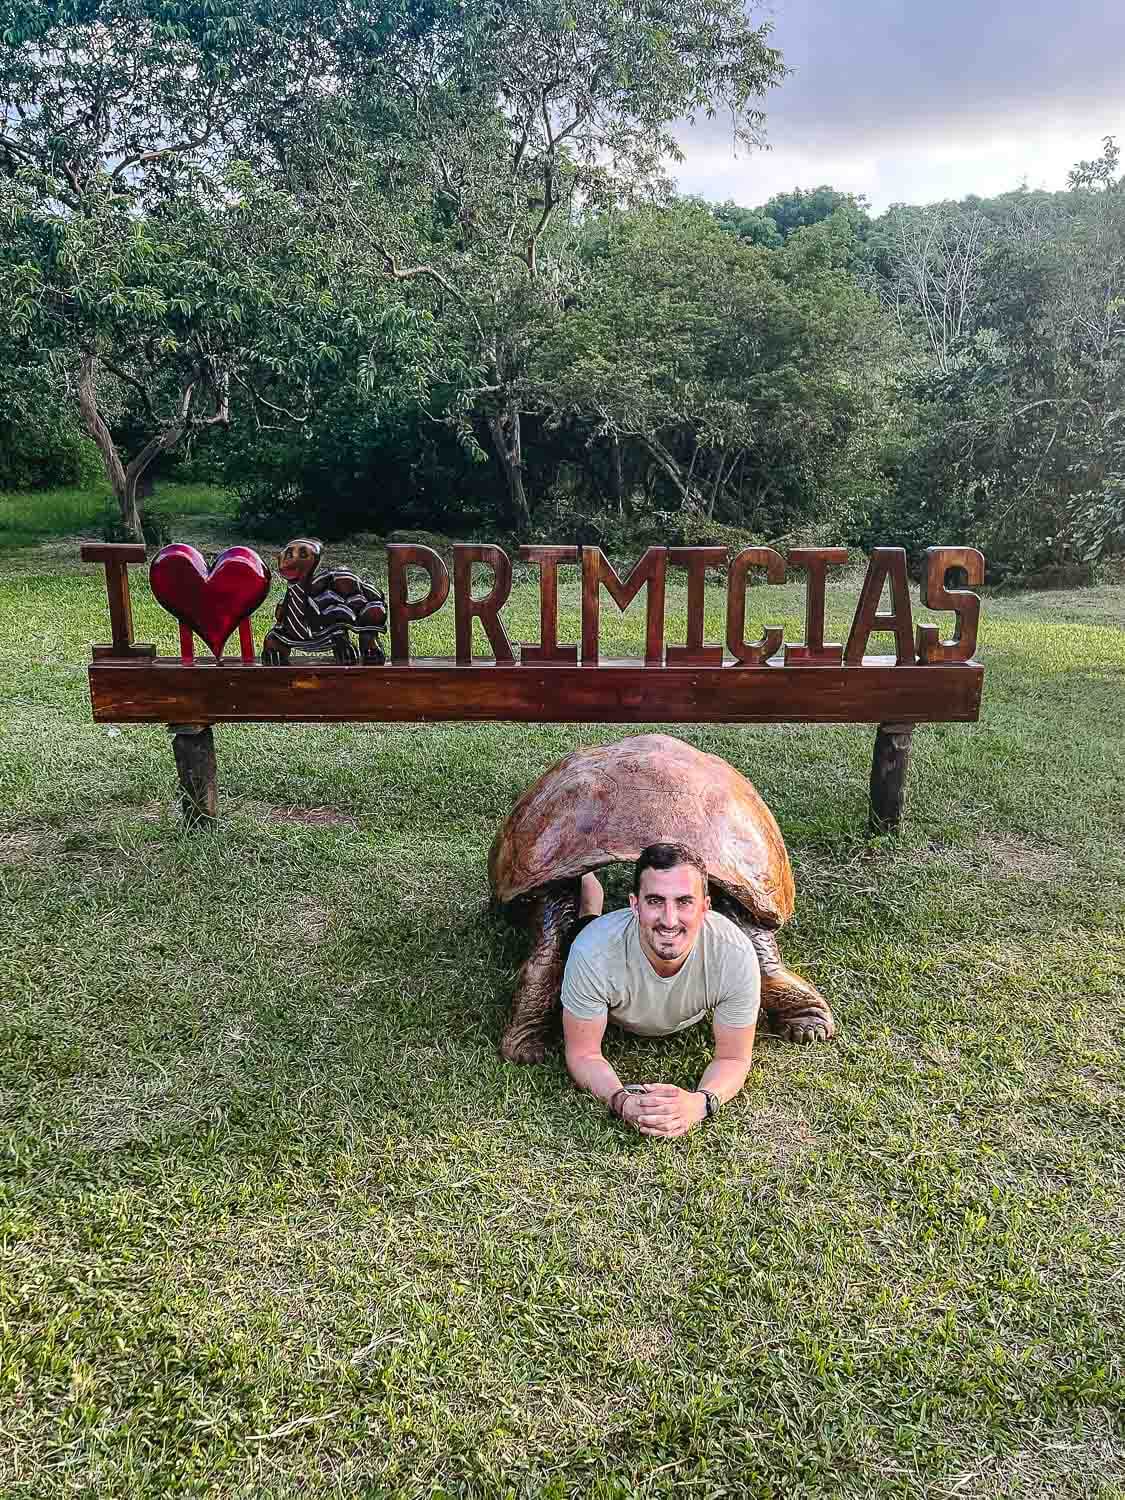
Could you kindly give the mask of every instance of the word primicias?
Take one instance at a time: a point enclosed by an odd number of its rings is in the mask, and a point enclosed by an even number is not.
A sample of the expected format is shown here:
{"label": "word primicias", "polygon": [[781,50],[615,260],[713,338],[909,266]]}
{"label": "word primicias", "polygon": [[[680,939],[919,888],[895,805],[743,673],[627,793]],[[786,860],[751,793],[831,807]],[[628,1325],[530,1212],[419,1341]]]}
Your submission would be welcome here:
{"label": "word primicias", "polygon": [[[946,587],[951,570],[961,570],[970,589],[983,583],[985,563],[980,551],[963,547],[928,548],[920,593],[922,606],[934,611],[952,611],[957,619],[951,639],[943,640],[936,625],[921,624],[914,630],[905,550],[896,546],[873,549],[846,644],[824,641],[825,596],[828,570],[849,561],[844,548],[794,548],[785,556],[770,547],[747,547],[730,559],[727,547],[649,547],[623,579],[597,546],[531,545],[519,547],[519,560],[539,567],[540,640],[519,645],[519,663],[598,666],[601,589],[623,610],[647,586],[645,664],[654,667],[722,667],[728,652],[735,665],[765,665],[778,656],[784,665],[862,665],[870,635],[881,630],[894,633],[896,664],[968,662],[975,652],[980,600],[966,589]],[[494,544],[454,544],[453,561],[456,661],[472,663],[472,622],[478,618],[498,663],[513,664],[517,659],[500,615],[512,589],[512,562],[503,550]],[[409,624],[434,614],[447,602],[450,572],[436,551],[421,545],[391,544],[387,546],[391,663],[402,666],[410,661]],[[785,643],[781,626],[766,626],[758,639],[746,640],[746,594],[753,570],[762,570],[768,584],[782,584],[791,570],[802,570],[806,579],[805,640]],[[558,641],[558,569],[570,563],[582,570],[581,648]],[[728,564],[725,645],[703,641],[705,572]],[[665,590],[668,565],[683,567],[687,573],[688,621],[685,643],[665,643]],[[409,599],[409,569],[420,568],[429,576],[429,590],[417,600]],[[492,568],[492,588],[475,598],[472,589],[474,563]],[[880,599],[889,584],[890,609],[880,613]]]}

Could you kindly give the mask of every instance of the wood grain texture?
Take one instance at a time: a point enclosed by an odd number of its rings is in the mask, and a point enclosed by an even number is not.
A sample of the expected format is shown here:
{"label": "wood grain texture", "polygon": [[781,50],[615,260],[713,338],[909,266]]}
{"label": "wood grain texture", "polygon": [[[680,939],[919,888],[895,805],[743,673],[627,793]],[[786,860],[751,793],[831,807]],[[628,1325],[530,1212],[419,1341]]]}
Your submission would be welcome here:
{"label": "wood grain texture", "polygon": [[828,567],[845,563],[848,558],[847,550],[842,548],[794,548],[789,552],[787,561],[790,567],[804,568],[807,572],[805,638],[803,643],[785,645],[785,664],[826,665],[838,665],[842,658],[842,645],[838,643],[825,643],[823,638],[825,609],[826,575]]}
{"label": "wood grain texture", "polygon": [[578,548],[574,546],[526,545],[519,548],[520,559],[538,566],[540,571],[540,643],[521,643],[520,664],[576,664],[578,659],[578,646],[560,646],[557,639],[558,621],[558,566],[579,561]]}
{"label": "wood grain texture", "polygon": [[[845,649],[844,660],[851,665],[861,665],[871,634],[878,631],[892,631],[896,641],[896,659],[899,664],[913,663],[915,656],[913,623],[910,600],[906,551],[899,547],[875,547],[872,552]],[[879,605],[884,586],[889,579],[891,592],[891,610],[887,613],[879,613]]]}
{"label": "wood grain texture", "polygon": [[729,666],[718,668],[648,668],[635,663],[606,663],[598,667],[487,665],[459,667],[449,660],[422,659],[408,666],[364,669],[320,664],[280,667],[211,660],[186,667],[174,658],[159,658],[153,665],[95,662],[88,668],[94,718],[100,722],[407,722],[462,721],[678,723],[975,721],[979,711],[984,668],[976,664],[897,666],[888,658],[870,658],[864,667]]}
{"label": "wood grain texture", "polygon": [[[387,551],[391,654],[393,662],[405,664],[409,661],[409,624],[437,612],[446,601],[450,583],[447,567],[439,554],[426,546],[409,544],[388,544]],[[412,565],[421,568],[429,574],[430,586],[426,595],[417,601],[409,602],[408,570]]]}
{"label": "wood grain texture", "polygon": [[620,610],[624,610],[641,588],[647,585],[646,605],[645,662],[647,666],[660,666],[663,660],[667,553],[665,547],[653,546],[645,551],[623,581],[617,573],[612,563],[597,546],[585,546],[582,551],[583,586],[582,603],[582,662],[585,667],[599,664],[600,590],[603,585]]}
{"label": "wood grain texture", "polygon": [[147,550],[143,543],[83,543],[80,547],[80,556],[83,561],[96,562],[118,562],[124,564],[133,564],[146,562]]}
{"label": "wood grain texture", "polygon": [[95,659],[119,658],[138,661],[155,658],[156,645],[135,643],[127,565],[134,563],[143,563],[146,559],[146,547],[142,544],[91,544],[81,545],[80,554],[83,561],[104,563],[111,628],[111,643],[94,645],[91,651]]}
{"label": "wood grain texture", "polygon": [[[512,663],[515,659],[509,638],[498,614],[510,595],[512,584],[512,564],[506,553],[496,545],[455,543],[453,548],[454,576],[456,661],[469,665],[472,661],[472,622],[474,617],[479,619],[491,645],[496,662]],[[474,599],[472,593],[472,570],[474,562],[492,567],[494,575],[493,586],[486,595]]]}
{"label": "wood grain texture", "polygon": [[669,644],[666,651],[667,666],[705,666],[721,667],[723,660],[723,649],[722,645],[706,646],[703,639],[705,604],[705,575],[707,568],[723,566],[728,561],[729,551],[726,547],[695,546],[669,548],[669,561],[686,569],[688,574],[687,619],[687,640],[684,646]]}
{"label": "wood grain texture", "polygon": [[749,569],[753,567],[765,567],[768,584],[782,584],[786,576],[786,563],[781,554],[769,547],[748,547],[739,552],[731,563],[728,575],[726,628],[727,648],[739,664],[762,665],[782,647],[783,631],[781,627],[765,627],[761,638],[753,643],[745,641],[745,611]]}
{"label": "wood grain texture", "polygon": [[922,664],[964,662],[972,661],[976,648],[981,598],[968,590],[946,588],[946,577],[953,567],[965,569],[970,588],[983,585],[985,574],[985,558],[977,549],[962,547],[937,547],[926,549],[926,568],[921,591],[922,604],[931,610],[955,610],[956,620],[953,637],[944,642],[937,626],[922,624],[917,627],[917,655]]}

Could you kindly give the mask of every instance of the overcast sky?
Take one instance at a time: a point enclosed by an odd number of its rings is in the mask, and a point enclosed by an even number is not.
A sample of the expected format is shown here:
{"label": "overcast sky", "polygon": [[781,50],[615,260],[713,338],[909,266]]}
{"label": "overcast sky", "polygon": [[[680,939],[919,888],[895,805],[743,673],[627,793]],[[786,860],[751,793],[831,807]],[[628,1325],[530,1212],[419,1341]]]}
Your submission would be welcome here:
{"label": "overcast sky", "polygon": [[769,0],[754,15],[774,19],[773,41],[795,72],[766,98],[768,152],[734,150],[718,118],[682,132],[686,160],[677,172],[681,190],[755,207],[779,191],[828,183],[839,189],[867,194],[876,213],[895,201],[922,202],[974,192],[987,195],[1028,183],[1029,187],[1061,188],[1074,161],[1100,155],[1102,136],[1115,133],[1125,148],[1125,0],[837,0]]}

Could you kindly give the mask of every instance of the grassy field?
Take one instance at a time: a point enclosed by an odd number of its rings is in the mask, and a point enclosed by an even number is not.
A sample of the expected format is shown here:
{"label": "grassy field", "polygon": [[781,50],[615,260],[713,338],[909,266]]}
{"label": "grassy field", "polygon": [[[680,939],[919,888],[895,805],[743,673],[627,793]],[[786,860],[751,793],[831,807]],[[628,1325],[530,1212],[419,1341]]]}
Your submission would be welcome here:
{"label": "grassy field", "polygon": [[[12,553],[51,537],[70,537],[77,534],[99,536],[103,514],[111,502],[108,482],[82,489],[68,488],[54,490],[0,493],[0,559],[10,560]],[[151,500],[145,503],[147,509],[175,517],[230,516],[232,500],[224,491],[210,485],[162,482]]]}
{"label": "grassy field", "polygon": [[[0,1494],[9,1497],[634,1497],[1125,1497],[1122,1129],[1125,1124],[1125,586],[986,602],[982,649],[987,671],[982,723],[918,730],[905,835],[897,842],[863,839],[870,728],[676,728],[745,770],[777,813],[796,868],[799,908],[781,947],[828,995],[841,1026],[834,1045],[801,1049],[762,1039],[747,1088],[714,1129],[664,1144],[627,1134],[570,1086],[559,1056],[537,1070],[504,1066],[495,1048],[523,943],[487,913],[486,849],[513,798],[572,745],[619,736],[614,726],[234,727],[220,729],[221,826],[205,837],[179,833],[172,757],[162,728],[93,726],[84,681],[89,642],[106,637],[103,581],[61,540],[25,548],[0,569],[0,1091],[5,1166],[0,1188]],[[708,1053],[704,1034],[610,1043],[622,1076],[694,1084]],[[174,649],[175,629],[137,575],[137,636]],[[512,639],[536,638],[535,594],[522,577],[509,613]],[[606,607],[606,648],[639,648],[643,620]],[[770,589],[771,612],[799,635],[801,589]],[[856,576],[830,592],[830,621],[843,630],[859,587]],[[451,647],[446,614],[415,632],[419,652]],[[566,587],[563,639],[576,639],[577,590]]]}

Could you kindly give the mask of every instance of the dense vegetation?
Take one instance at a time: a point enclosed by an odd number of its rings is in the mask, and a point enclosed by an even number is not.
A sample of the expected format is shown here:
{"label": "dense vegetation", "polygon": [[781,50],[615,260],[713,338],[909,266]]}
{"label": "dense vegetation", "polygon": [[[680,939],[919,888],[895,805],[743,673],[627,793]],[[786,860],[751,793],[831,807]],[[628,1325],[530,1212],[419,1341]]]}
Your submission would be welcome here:
{"label": "dense vegetation", "polygon": [[608,538],[829,535],[850,542],[975,540],[1004,574],[1125,544],[1125,184],[1114,140],[1073,171],[1068,189],[869,212],[863,201],[821,185],[751,208],[676,198],[665,174],[677,118],[724,108],[749,142],[785,65],[736,0],[651,0],[641,18],[615,0],[502,0],[488,7],[437,0],[394,8],[364,0],[272,0],[249,13],[234,1],[116,0],[64,5],[18,0],[0,40],[0,322],[11,357],[0,377],[0,486],[59,485],[87,475],[95,443],[127,532],[137,533],[145,487],[159,471],[224,483],[239,492],[245,525],[385,531],[396,525]]}

